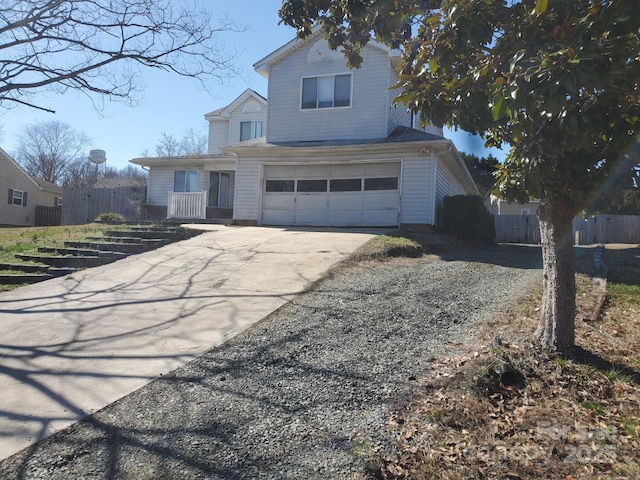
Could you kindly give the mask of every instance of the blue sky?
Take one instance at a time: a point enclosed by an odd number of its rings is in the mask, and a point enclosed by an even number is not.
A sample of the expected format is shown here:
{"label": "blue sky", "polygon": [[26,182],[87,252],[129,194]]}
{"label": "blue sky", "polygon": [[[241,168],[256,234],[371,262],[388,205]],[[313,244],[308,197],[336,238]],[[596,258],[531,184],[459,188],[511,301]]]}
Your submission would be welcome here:
{"label": "blue sky", "polygon": [[[293,38],[295,34],[294,30],[278,24],[279,19],[277,13],[282,0],[210,0],[206,2],[214,17],[227,16],[238,25],[246,27],[246,31],[239,33],[225,33],[220,39],[227,47],[237,51],[237,68],[240,74],[223,85],[209,84],[209,91],[205,91],[197,80],[183,78],[167,73],[149,70],[143,71],[146,86],[142,100],[134,107],[115,102],[107,103],[103,112],[97,112],[90,98],[78,92],[71,92],[64,95],[42,94],[39,104],[55,110],[55,114],[19,107],[0,114],[0,124],[4,126],[0,146],[11,154],[15,150],[18,134],[24,125],[37,121],[60,120],[87,134],[93,140],[92,147],[106,150],[108,166],[118,168],[126,166],[129,160],[140,156],[146,150],[153,153],[161,132],[167,132],[180,138],[186,129],[192,127],[206,133],[208,124],[204,119],[204,114],[228,104],[249,87],[266,96],[268,82],[253,70],[252,65]],[[483,142],[464,133],[447,131],[445,135],[453,140],[459,150],[484,155]],[[493,153],[501,159],[503,154],[498,151]]]}

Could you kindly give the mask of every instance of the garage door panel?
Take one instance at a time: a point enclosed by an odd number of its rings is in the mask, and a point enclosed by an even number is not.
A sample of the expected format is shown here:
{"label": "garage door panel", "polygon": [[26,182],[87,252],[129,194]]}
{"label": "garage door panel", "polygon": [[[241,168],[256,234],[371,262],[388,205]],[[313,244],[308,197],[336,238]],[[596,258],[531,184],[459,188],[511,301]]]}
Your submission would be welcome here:
{"label": "garage door panel", "polygon": [[297,167],[297,175],[299,179],[304,178],[327,178],[329,175],[329,165],[302,165]]}
{"label": "garage door panel", "polygon": [[[401,166],[400,162],[379,163],[304,165],[266,165],[264,169],[265,177],[272,182],[295,179],[297,185],[296,192],[280,191],[264,192],[268,185],[263,186],[261,223],[268,225],[298,225],[321,226],[393,226],[399,223],[400,194],[398,190],[377,190],[373,188],[395,188],[395,184],[372,185],[366,190],[358,190],[351,188],[354,179],[360,179],[362,185],[366,185],[366,178],[379,182],[388,178],[399,178]],[[326,181],[326,186],[334,191],[325,192],[320,188],[315,188],[313,182]],[[331,180],[343,180],[332,184]]]}
{"label": "garage door panel", "polygon": [[264,175],[266,179],[295,179],[295,171],[294,167],[285,165],[266,165],[264,169]]}
{"label": "garage door panel", "polygon": [[291,194],[265,194],[263,197],[263,208],[293,209],[295,206],[295,195]]}
{"label": "garage door panel", "polygon": [[364,205],[363,193],[358,192],[352,193],[332,193],[329,198],[329,209],[362,209]]}
{"label": "garage door panel", "polygon": [[392,163],[365,164],[365,169],[364,176],[400,176],[400,163],[395,162]]}
{"label": "garage door panel", "polygon": [[384,209],[386,210],[363,210],[363,226],[394,226],[398,224],[398,210]]}
{"label": "garage door panel", "polygon": [[328,194],[298,194],[296,197],[296,209],[320,209],[324,210],[328,208],[329,204]]}
{"label": "garage door panel", "polygon": [[364,172],[364,164],[349,164],[345,165],[343,164],[341,165],[331,165],[330,169],[330,173],[333,178],[340,178],[359,177],[363,176]]}
{"label": "garage door panel", "polygon": [[364,197],[364,209],[373,209],[394,208],[397,210],[399,203],[399,196],[398,192],[365,192]]}
{"label": "garage door panel", "polygon": [[329,221],[331,226],[363,226],[363,210],[331,210],[329,213]]}
{"label": "garage door panel", "polygon": [[296,218],[295,225],[325,226],[328,225],[329,219],[329,213],[327,209],[322,210],[312,209],[314,210],[297,209],[296,212]]}
{"label": "garage door panel", "polygon": [[268,225],[291,225],[295,224],[295,210],[263,209],[262,219],[262,223]]}

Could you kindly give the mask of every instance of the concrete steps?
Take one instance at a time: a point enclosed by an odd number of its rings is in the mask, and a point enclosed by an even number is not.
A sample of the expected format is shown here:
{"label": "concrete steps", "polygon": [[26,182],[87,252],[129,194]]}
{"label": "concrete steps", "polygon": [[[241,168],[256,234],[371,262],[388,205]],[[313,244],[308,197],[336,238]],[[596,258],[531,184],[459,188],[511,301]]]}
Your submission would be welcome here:
{"label": "concrete steps", "polygon": [[64,247],[39,247],[37,253],[27,254],[15,254],[16,258],[28,262],[34,262],[38,264],[0,264],[0,270],[10,270],[16,273],[0,275],[0,284],[21,284],[33,283],[72,273],[80,269],[98,266],[113,262],[130,255],[141,253],[158,248],[169,243],[183,240],[203,233],[195,230],[189,230],[179,226],[154,225],[134,226],[125,230],[108,230],[104,237],[89,237],[84,241],[70,241],[64,242]]}

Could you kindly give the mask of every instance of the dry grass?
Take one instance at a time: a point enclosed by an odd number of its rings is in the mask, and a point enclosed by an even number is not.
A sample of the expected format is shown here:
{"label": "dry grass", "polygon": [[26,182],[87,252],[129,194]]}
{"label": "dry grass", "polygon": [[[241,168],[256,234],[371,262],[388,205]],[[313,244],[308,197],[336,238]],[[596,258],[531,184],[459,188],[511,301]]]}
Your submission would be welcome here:
{"label": "dry grass", "polygon": [[[15,257],[19,253],[35,253],[39,247],[63,247],[65,241],[81,241],[93,236],[100,237],[108,230],[114,230],[126,228],[129,226],[92,223],[92,224],[68,226],[30,227],[0,228],[0,263],[21,264],[34,262],[27,262]],[[18,288],[20,284],[0,284],[0,292]],[[10,271],[2,271],[6,273],[13,273]]]}
{"label": "dry grass", "polygon": [[27,253],[37,251],[38,247],[48,246],[51,247],[63,246],[65,241],[80,241],[91,236],[103,236],[106,231],[126,228],[129,226],[121,225],[113,225],[94,223],[84,225],[37,227],[0,228],[0,263],[12,263],[18,261],[15,257],[15,253]]}
{"label": "dry grass", "polygon": [[[594,321],[579,320],[576,327],[577,343],[581,349],[575,361],[536,355],[528,341],[537,323],[541,293],[539,289],[484,323],[461,355],[436,360],[428,377],[423,379],[417,393],[395,406],[388,419],[386,433],[393,438],[393,449],[379,447],[372,453],[370,478],[451,479],[499,478],[504,479],[591,479],[640,478],[640,256],[640,248],[615,246],[604,253],[610,275],[603,314]],[[589,275],[591,251],[585,250],[578,263],[578,307],[589,304],[592,285]],[[505,385],[498,374],[505,363],[517,370],[517,385]]]}

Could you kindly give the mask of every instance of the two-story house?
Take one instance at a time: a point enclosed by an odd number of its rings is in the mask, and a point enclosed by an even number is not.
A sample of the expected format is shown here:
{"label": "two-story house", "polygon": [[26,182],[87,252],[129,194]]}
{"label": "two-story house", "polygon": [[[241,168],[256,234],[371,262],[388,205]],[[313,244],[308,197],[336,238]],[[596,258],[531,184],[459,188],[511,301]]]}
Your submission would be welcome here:
{"label": "two-story house", "polygon": [[442,131],[434,127],[416,129],[411,115],[405,109],[391,105],[396,92],[389,89],[396,82],[401,53],[374,42],[364,47],[362,68],[349,70],[341,53],[330,49],[319,30],[305,40],[295,39],[254,64],[254,69],[268,79],[268,101],[249,89],[228,106],[205,115],[209,125],[209,154],[197,157],[151,158],[131,160],[136,164],[150,167],[148,205],[167,208],[167,217],[183,218],[226,216],[236,224],[265,225],[358,226],[396,226],[402,224],[436,224],[438,206],[446,195],[477,193],[476,186],[451,141],[442,137]]}

